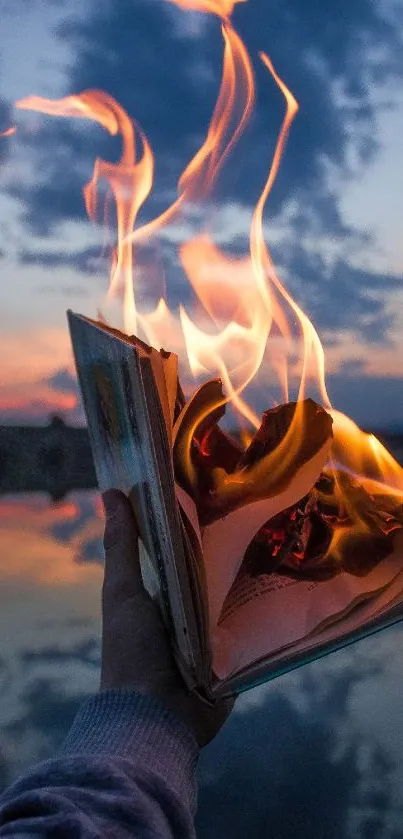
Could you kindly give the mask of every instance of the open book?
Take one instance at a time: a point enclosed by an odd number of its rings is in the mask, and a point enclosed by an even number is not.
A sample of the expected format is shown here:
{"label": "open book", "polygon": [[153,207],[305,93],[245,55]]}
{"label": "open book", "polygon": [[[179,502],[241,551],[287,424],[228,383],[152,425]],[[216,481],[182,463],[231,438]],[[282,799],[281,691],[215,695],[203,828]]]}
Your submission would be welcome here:
{"label": "open book", "polygon": [[[209,699],[244,690],[372,632],[403,617],[403,529],[396,527],[390,549],[359,574],[327,564],[318,572],[301,575],[295,569],[296,550],[291,541],[281,543],[282,561],[272,562],[278,549],[271,541],[270,563],[256,546],[268,522],[279,522],[291,510],[288,520],[295,522],[302,498],[305,505],[299,539],[303,538],[308,520],[309,493],[322,474],[332,441],[331,418],[310,399],[303,406],[313,432],[291,459],[292,468],[275,470],[267,477],[263,459],[259,459],[259,438],[242,457],[224,433],[215,430],[218,455],[238,459],[242,467],[229,475],[219,463],[213,469],[216,491],[203,493],[203,477],[195,480],[195,464],[191,459],[192,432],[203,423],[199,418],[223,413],[220,380],[210,381],[186,403],[179,384],[176,355],[154,349],[103,324],[69,312],[69,325],[100,490],[120,488],[131,500],[140,532],[140,557],[144,585],[160,606],[171,640],[176,661],[189,688]],[[281,424],[287,411],[283,409],[274,419]],[[270,539],[276,539],[276,527],[270,529]]]}

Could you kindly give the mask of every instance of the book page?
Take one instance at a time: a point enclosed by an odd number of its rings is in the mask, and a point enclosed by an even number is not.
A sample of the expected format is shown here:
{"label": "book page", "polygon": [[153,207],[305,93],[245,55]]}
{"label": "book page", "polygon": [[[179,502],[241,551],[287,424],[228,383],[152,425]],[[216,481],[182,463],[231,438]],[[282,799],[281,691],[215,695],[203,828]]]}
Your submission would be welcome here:
{"label": "book page", "polygon": [[313,458],[300,468],[287,488],[275,496],[249,504],[236,510],[203,529],[202,538],[209,598],[209,607],[211,626],[216,625],[226,597],[239,571],[247,548],[254,537],[268,520],[294,504],[308,493],[321,473],[328,455],[329,443],[326,443]]}
{"label": "book page", "polygon": [[175,486],[176,497],[180,506],[186,515],[193,529],[201,550],[203,546],[196,505],[193,500],[185,490],[176,483]]}
{"label": "book page", "polygon": [[[233,673],[246,667],[256,660],[277,652],[306,638],[338,620],[358,603],[381,593],[401,574],[403,567],[403,533],[396,534],[394,552],[365,576],[359,577],[343,572],[328,580],[311,582],[275,573],[251,577],[247,571],[241,571],[226,600],[217,624],[213,628],[213,670],[220,679],[229,678]],[[394,589],[391,598],[398,595]]]}
{"label": "book page", "polygon": [[272,673],[295,667],[297,660],[299,664],[316,658],[319,651],[333,644],[342,646],[368,634],[378,627],[381,628],[383,621],[386,626],[390,617],[393,621],[403,617],[403,571],[401,571],[392,582],[373,597],[362,600],[345,611],[342,619],[315,630],[304,639],[286,647],[271,656],[256,660],[227,679],[216,684],[213,692],[218,696],[229,696],[243,687],[250,687],[253,683],[269,678]]}
{"label": "book page", "polygon": [[[166,430],[170,444],[172,443],[172,427],[173,409],[170,407],[175,404],[176,395],[177,375],[177,357],[174,356],[170,365],[169,361],[163,357],[161,353],[156,351],[153,347],[146,355],[149,357],[161,407],[163,414]],[[170,374],[170,366],[172,366],[176,371],[176,375],[173,382]],[[133,345],[136,346],[136,339],[133,337]]]}

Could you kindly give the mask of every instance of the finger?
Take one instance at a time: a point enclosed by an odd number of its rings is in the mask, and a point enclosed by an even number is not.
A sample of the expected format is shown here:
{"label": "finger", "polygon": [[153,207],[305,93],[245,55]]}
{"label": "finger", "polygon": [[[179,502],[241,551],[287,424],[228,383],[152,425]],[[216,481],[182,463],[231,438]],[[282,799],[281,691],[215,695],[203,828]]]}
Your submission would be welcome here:
{"label": "finger", "polygon": [[116,490],[108,490],[103,496],[106,515],[106,521],[104,538],[105,558],[104,593],[114,599],[123,600],[144,591],[139,559],[138,531],[134,514],[130,503],[124,494]]}

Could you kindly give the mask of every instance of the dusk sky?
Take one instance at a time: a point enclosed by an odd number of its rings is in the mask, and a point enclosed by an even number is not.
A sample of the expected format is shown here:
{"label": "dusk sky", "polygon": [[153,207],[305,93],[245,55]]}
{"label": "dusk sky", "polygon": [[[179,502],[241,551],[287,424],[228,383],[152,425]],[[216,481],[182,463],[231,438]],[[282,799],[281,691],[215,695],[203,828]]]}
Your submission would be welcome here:
{"label": "dusk sky", "polygon": [[[233,24],[249,49],[256,73],[257,103],[251,123],[223,172],[214,197],[213,238],[223,250],[241,258],[247,251],[251,212],[264,183],[284,109],[284,101],[259,60],[258,50],[266,51],[301,105],[265,215],[265,233],[280,276],[313,321],[326,348],[329,391],[334,405],[368,428],[402,427],[403,383],[403,149],[403,12],[392,0],[358,0],[341,6],[333,0],[249,1],[235,5]],[[147,220],[174,200],[178,177],[203,140],[218,91],[222,59],[222,37],[216,17],[182,10],[166,0],[115,0],[82,4],[47,0],[30,4],[0,0],[2,25],[0,60],[0,132],[16,124],[17,134],[0,139],[0,228],[2,385],[0,399],[0,422],[43,422],[56,410],[72,421],[81,419],[64,311],[69,307],[94,317],[102,305],[108,282],[109,258],[101,256],[103,232],[88,223],[81,193],[97,156],[116,161],[120,143],[89,122],[59,119],[13,110],[14,100],[33,94],[54,98],[96,87],[112,94],[143,127],[156,157],[155,185],[141,217]],[[171,305],[188,299],[187,285],[176,256],[176,245],[201,227],[197,212],[164,230],[150,253],[163,263]]]}

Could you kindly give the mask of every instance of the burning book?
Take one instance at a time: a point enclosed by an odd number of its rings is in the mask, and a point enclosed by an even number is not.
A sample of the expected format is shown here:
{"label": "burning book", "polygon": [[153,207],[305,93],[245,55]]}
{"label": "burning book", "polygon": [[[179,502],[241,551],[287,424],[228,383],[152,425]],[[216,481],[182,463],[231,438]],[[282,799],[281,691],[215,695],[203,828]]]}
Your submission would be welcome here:
{"label": "burning book", "polygon": [[[336,473],[327,467],[333,442],[332,419],[324,409],[310,399],[268,410],[247,448],[219,428],[226,402],[220,379],[207,381],[186,403],[179,383],[177,358],[97,322],[69,312],[70,328],[100,489],[121,488],[131,500],[139,527],[143,576],[148,591],[160,604],[180,668],[189,686],[210,697],[244,689],[395,619],[403,605],[403,505],[374,481],[371,493],[345,472]],[[353,523],[349,505],[357,504],[366,527],[349,536],[342,554],[337,544]],[[344,494],[339,494],[336,483],[343,484]]]}
{"label": "burning book", "polygon": [[[123,332],[107,326],[105,312],[98,322],[70,313],[70,327],[100,488],[118,487],[130,495],[141,533],[143,576],[148,589],[160,602],[179,665],[189,685],[209,696],[236,692],[394,621],[403,616],[403,471],[375,436],[362,433],[352,421],[333,409],[326,389],[324,352],[316,329],[278,277],[263,235],[263,215],[298,105],[265,52],[259,56],[285,100],[285,114],[265,184],[252,215],[249,253],[235,258],[220,251],[207,228],[181,243],[178,260],[196,301],[192,308],[179,305],[179,318],[168,306],[163,271],[147,259],[141,269],[142,248],[179,216],[211,196],[218,177],[253,113],[255,84],[251,58],[230,17],[236,0],[171,0],[178,6],[215,15],[220,19],[224,46],[221,85],[206,137],[178,181],[178,197],[163,213],[140,226],[136,219],[153,186],[154,157],[146,136],[111,95],[92,89],[54,101],[33,96],[19,101],[17,107],[59,116],[91,119],[122,141],[121,159],[116,164],[99,158],[83,194],[88,215],[96,222],[101,180],[108,188],[103,217],[109,219],[112,199],[116,204],[117,244],[114,249],[108,299],[123,300],[124,322]],[[229,435],[222,423],[231,412],[241,426],[238,435]],[[265,410],[262,417],[255,410],[253,387],[258,389]],[[148,286],[145,305],[138,279]],[[311,385],[319,402],[306,398]],[[178,380],[178,364],[186,397]]]}

